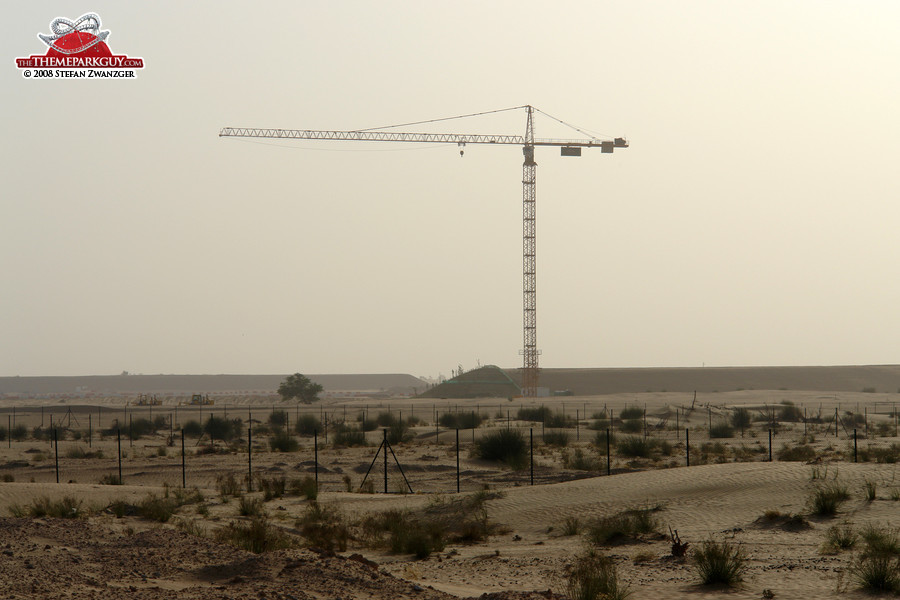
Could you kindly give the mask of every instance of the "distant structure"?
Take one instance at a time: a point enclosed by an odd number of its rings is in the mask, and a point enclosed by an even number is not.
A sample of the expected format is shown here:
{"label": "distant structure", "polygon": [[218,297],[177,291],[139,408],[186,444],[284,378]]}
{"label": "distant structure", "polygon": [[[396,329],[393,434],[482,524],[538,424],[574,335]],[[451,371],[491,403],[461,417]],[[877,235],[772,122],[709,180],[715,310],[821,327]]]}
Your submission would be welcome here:
{"label": "distant structure", "polygon": [[491,397],[518,397],[522,395],[522,389],[502,369],[493,365],[488,365],[458,375],[422,393],[419,397],[426,398],[453,398],[457,399]]}
{"label": "distant structure", "polygon": [[[582,148],[600,148],[602,153],[612,153],[615,148],[628,148],[628,141],[624,138],[602,140],[529,105],[518,107],[362,130],[346,131],[241,128],[225,127],[220,132],[219,137],[268,138],[362,141],[447,143],[457,144],[462,157],[466,144],[509,144],[522,146],[524,157],[522,178],[523,186],[523,351],[523,379],[522,394],[532,399],[538,395],[539,371],[539,351],[537,347],[536,302],[536,165],[534,154],[536,146],[560,147],[562,156],[580,157]],[[489,114],[525,108],[526,114],[525,136],[509,135],[414,133],[377,130],[390,129]],[[543,139],[534,137],[533,114],[536,111],[588,137],[584,139]]]}

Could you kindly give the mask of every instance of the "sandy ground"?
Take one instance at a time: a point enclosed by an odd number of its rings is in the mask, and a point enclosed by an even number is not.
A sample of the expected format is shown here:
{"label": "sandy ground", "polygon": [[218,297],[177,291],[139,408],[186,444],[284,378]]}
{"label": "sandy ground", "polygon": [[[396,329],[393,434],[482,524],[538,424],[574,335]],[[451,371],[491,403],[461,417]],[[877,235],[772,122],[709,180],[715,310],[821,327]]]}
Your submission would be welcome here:
{"label": "sandy ground", "polygon": [[[767,461],[768,423],[756,423],[741,436],[720,441],[729,449],[754,448],[741,455],[753,462],[734,462],[734,452],[697,458],[685,469],[684,432],[674,428],[674,417],[691,428],[691,444],[697,449],[709,441],[705,427],[729,415],[729,407],[744,406],[760,411],[787,400],[815,415],[866,413],[873,436],[860,440],[861,447],[895,443],[888,411],[895,398],[888,394],[740,391],[700,397],[664,392],[565,399],[567,414],[580,416],[578,438],[565,450],[540,444],[540,425],[513,421],[520,402],[507,400],[443,402],[391,401],[390,410],[422,418],[415,441],[393,447],[415,493],[402,495],[403,479],[392,465],[386,494],[356,493],[377,448],[336,448],[319,439],[320,504],[337,506],[349,520],[395,508],[415,510],[456,497],[456,432],[442,430],[437,438],[432,422],[435,411],[475,409],[492,417],[475,432],[476,438],[502,426],[532,429],[536,437],[534,486],[528,469],[516,472],[470,457],[472,431],[461,431],[460,484],[463,497],[487,486],[501,496],[487,502],[488,515],[504,532],[475,545],[451,544],[424,561],[351,542],[347,551],[332,555],[296,547],[258,556],[211,539],[215,530],[238,520],[236,500],[222,501],[216,478],[228,472],[241,477],[248,469],[246,452],[197,455],[197,440],[186,440],[185,479],[204,493],[203,514],[186,505],[175,519],[163,525],[134,516],[116,518],[106,507],[115,500],[137,503],[151,492],[160,495],[181,485],[180,437],[170,447],[164,434],[122,444],[124,485],[100,485],[100,479],[118,475],[117,447],[115,437],[73,440],[71,434],[55,448],[47,440],[3,441],[0,451],[0,510],[5,516],[41,497],[74,496],[94,513],[84,520],[0,518],[0,596],[12,598],[105,598],[121,593],[137,598],[446,598],[522,592],[514,597],[553,598],[564,591],[565,567],[587,546],[583,535],[563,535],[567,517],[583,523],[630,508],[656,506],[662,533],[673,527],[693,548],[708,539],[733,541],[747,552],[749,569],[742,585],[733,590],[701,587],[690,562],[671,558],[669,541],[662,535],[604,548],[637,598],[762,598],[765,589],[779,598],[866,597],[846,575],[854,552],[823,553],[824,532],[835,523],[889,527],[900,519],[899,482],[896,464],[852,463],[852,440],[843,429],[836,438],[828,423],[780,425],[775,434],[774,449],[808,440],[821,458],[817,463]],[[605,476],[605,457],[587,445],[595,434],[584,419],[605,407],[615,413],[627,406],[646,407],[652,436],[670,442],[674,453],[654,462],[614,457],[612,476]],[[314,474],[312,439],[305,438],[299,453],[267,452],[263,437],[251,458],[254,474],[292,478]],[[852,494],[836,519],[809,517],[809,497],[823,476],[842,482]],[[274,522],[302,545],[294,521],[305,513],[308,501],[287,495],[265,503]],[[600,471],[563,469],[564,455],[578,447],[600,459]],[[364,399],[348,403],[336,400],[310,410],[338,419],[367,409]],[[809,526],[795,531],[759,520],[766,511],[805,515]],[[17,421],[32,427],[41,423],[38,404],[17,408]],[[122,407],[107,405],[101,410],[102,428],[109,428],[112,417],[127,423]],[[177,529],[179,518],[199,521],[208,535],[202,538]],[[271,405],[229,406],[232,415],[255,411],[264,422]],[[376,493],[383,490],[382,456],[378,457],[371,475]],[[78,430],[86,429],[85,419],[97,406],[73,410]],[[101,458],[70,458],[71,448],[104,452]],[[867,502],[862,491],[866,480],[877,484],[876,500]],[[52,408],[56,424],[68,407],[44,406],[45,424]],[[384,401],[368,403],[370,415],[388,409]],[[153,407],[157,414],[172,415],[175,407]],[[180,419],[195,418],[182,407]],[[56,485],[57,450],[61,483]],[[873,437],[880,422],[884,436]]]}

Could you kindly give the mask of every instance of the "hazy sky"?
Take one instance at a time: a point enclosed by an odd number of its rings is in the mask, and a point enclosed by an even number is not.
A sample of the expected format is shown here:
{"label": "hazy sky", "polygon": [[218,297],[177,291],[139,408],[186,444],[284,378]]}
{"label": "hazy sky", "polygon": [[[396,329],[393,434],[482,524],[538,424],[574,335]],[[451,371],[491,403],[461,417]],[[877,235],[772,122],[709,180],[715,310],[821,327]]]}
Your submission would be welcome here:
{"label": "hazy sky", "polygon": [[[127,2],[6,2],[0,107],[0,375],[76,375],[121,373],[282,373],[397,372],[431,376],[480,363],[519,367],[522,342],[521,148],[468,145],[463,159],[455,145],[247,141],[217,137],[222,126],[340,129],[366,128],[531,104],[585,130],[630,138],[631,148],[564,159],[552,147],[537,150],[538,342],[544,367],[860,364],[900,362],[900,3],[892,1],[540,1]],[[13,59],[47,50],[37,37],[57,15],[75,19],[88,11],[100,14],[113,53],[143,57],[147,66],[135,81],[24,80]],[[523,134],[525,111],[514,111],[411,130]],[[539,114],[535,133],[541,137],[579,137]]]}

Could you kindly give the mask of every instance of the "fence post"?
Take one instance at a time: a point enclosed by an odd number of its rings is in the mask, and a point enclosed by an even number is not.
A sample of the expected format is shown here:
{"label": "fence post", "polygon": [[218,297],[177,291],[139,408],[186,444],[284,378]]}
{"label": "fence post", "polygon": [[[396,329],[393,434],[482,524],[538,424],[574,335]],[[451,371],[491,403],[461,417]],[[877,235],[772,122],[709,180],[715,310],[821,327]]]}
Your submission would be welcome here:
{"label": "fence post", "polygon": [[533,448],[533,428],[530,428],[529,433],[530,431],[530,483],[533,487],[534,483],[534,471]]}
{"label": "fence post", "polygon": [[54,428],[53,432],[55,455],[56,484],[60,483],[59,482],[59,472],[58,449],[58,429]]}
{"label": "fence post", "polygon": [[769,462],[772,462],[773,458],[772,453],[772,429],[769,429],[768,433],[769,441]]}
{"label": "fence post", "polygon": [[607,476],[611,475],[611,449],[610,434],[610,430],[608,427],[606,430],[607,461]]}
{"label": "fence post", "polygon": [[459,449],[459,430],[457,427],[456,432],[456,475],[457,493],[461,492],[460,491],[460,472]]}
{"label": "fence post", "polygon": [[88,419],[89,417],[89,427],[88,436],[89,448],[92,448],[92,416],[89,412]]}
{"label": "fence post", "polygon": [[12,416],[8,415],[8,436],[7,434],[8,442],[8,447],[11,448],[12,430],[11,417]]}
{"label": "fence post", "polygon": [[686,450],[686,466],[690,467],[690,449],[689,432],[689,428],[685,428]]}
{"label": "fence post", "polygon": [[316,489],[318,492],[318,456],[317,433],[317,429],[314,429],[314,469]]}
{"label": "fence post", "polygon": [[858,452],[857,433],[857,429],[853,429],[854,451],[854,463],[858,462]]}
{"label": "fence post", "polygon": [[252,413],[248,411],[248,492],[252,492]]}
{"label": "fence post", "polygon": [[387,494],[388,492],[388,463],[387,454],[388,450],[387,431],[386,427],[383,431],[384,469],[384,493]]}
{"label": "fence post", "polygon": [[120,430],[117,426],[117,443],[118,463],[119,481],[119,485],[123,485],[122,470],[122,462],[121,441]]}
{"label": "fence post", "polygon": [[182,468],[182,488],[186,488],[186,468],[185,447],[185,443],[184,432],[182,428],[181,432]]}

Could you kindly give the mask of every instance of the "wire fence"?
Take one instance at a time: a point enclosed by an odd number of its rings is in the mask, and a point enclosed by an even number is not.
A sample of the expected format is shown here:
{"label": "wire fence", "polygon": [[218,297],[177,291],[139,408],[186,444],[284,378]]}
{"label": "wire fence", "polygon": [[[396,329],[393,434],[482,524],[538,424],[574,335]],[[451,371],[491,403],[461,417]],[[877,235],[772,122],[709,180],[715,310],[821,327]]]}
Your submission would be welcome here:
{"label": "wire fence", "polygon": [[[6,408],[6,427],[0,426],[0,445],[5,442],[9,457],[0,467],[0,479],[69,482],[75,476],[106,484],[159,485],[159,480],[187,486],[212,487],[223,474],[239,475],[249,492],[257,479],[268,477],[313,477],[324,491],[458,491],[489,485],[528,485],[660,468],[685,467],[712,463],[791,460],[805,461],[900,462],[900,442],[896,404],[880,402],[871,406],[805,405],[788,403],[729,406],[686,404],[653,408],[625,403],[614,406],[594,400],[589,402],[518,403],[426,403],[415,401],[336,406],[273,403],[269,406],[26,406]],[[485,444],[505,432],[526,448],[504,466],[480,458]],[[366,447],[348,459],[345,447]]]}

